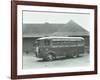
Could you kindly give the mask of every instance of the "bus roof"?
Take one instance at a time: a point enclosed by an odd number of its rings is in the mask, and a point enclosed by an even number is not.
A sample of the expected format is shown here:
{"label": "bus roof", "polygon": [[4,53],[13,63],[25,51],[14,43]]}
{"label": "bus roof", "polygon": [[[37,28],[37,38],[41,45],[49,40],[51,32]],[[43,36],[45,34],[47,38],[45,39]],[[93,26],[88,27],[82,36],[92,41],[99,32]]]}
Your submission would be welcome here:
{"label": "bus roof", "polygon": [[65,40],[65,41],[68,40],[70,41],[71,39],[71,41],[76,40],[84,40],[84,38],[80,37],[44,37],[36,39],[39,40],[52,39],[54,41]]}

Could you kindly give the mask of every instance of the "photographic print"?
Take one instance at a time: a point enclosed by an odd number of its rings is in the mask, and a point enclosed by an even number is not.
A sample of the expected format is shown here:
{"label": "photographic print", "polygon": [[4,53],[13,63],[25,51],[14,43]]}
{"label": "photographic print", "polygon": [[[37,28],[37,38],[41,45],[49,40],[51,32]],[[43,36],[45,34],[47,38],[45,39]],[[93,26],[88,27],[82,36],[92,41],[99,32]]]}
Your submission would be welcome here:
{"label": "photographic print", "polygon": [[[23,69],[41,68],[45,68],[62,67],[76,67],[85,66],[89,66],[90,64],[89,56],[90,56],[89,52],[90,44],[89,46],[90,28],[90,14],[88,13],[84,13],[66,12],[50,12],[28,11],[24,11],[22,12],[23,20],[23,24],[22,29],[23,35],[22,33],[23,42],[22,40],[23,52]],[[75,58],[69,58],[71,57],[77,57]],[[61,60],[60,58],[61,56]],[[53,59],[54,57],[54,61]],[[45,61],[46,59],[46,63]],[[38,59],[39,58],[41,59]]]}
{"label": "photographic print", "polygon": [[[13,32],[15,30],[16,32],[14,37],[14,33],[12,36],[13,36],[12,40],[16,42],[16,46],[13,45],[15,50],[15,53],[13,49],[12,52],[12,56],[16,54],[17,57],[12,58],[12,78],[30,78],[47,77],[75,75],[91,74],[95,74],[97,71],[96,72],[97,63],[96,59],[97,57],[97,53],[96,49],[97,45],[96,38],[97,38],[96,31],[97,27],[96,22],[97,13],[96,10],[96,6],[88,5],[78,5],[70,4],[50,3],[36,2],[14,1],[12,6],[17,6],[13,9],[12,7],[12,15],[16,15],[15,20],[12,18],[13,19],[12,24],[12,28]],[[15,28],[13,28],[14,26],[14,22],[15,24]]]}

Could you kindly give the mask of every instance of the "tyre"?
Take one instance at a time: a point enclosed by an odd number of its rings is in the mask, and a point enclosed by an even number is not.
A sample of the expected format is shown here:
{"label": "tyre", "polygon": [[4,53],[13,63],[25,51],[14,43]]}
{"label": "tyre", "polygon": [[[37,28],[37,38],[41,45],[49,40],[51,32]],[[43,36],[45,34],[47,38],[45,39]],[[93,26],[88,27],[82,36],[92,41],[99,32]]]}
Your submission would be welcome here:
{"label": "tyre", "polygon": [[47,56],[47,60],[50,61],[54,60],[54,56],[52,54],[48,54]]}

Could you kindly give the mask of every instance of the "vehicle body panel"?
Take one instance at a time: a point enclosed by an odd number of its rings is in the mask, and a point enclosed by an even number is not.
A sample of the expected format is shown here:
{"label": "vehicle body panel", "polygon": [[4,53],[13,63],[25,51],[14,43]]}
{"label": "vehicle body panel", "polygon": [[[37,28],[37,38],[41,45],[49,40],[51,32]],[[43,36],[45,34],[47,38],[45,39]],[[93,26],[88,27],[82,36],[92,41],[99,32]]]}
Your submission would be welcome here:
{"label": "vehicle body panel", "polygon": [[[37,45],[38,49],[38,53],[36,50],[36,57],[41,58],[46,58],[49,53],[52,54],[57,57],[64,56],[70,56],[75,55],[84,54],[84,39],[80,38],[76,39],[78,38],[72,38],[71,40],[71,38],[67,40],[67,43],[63,42],[63,41],[65,41],[66,41],[67,37],[65,40],[63,38],[60,39],[62,39],[64,40],[62,41],[63,40],[59,40],[60,38],[59,39],[55,40],[54,39],[56,38],[49,39],[41,38],[43,39],[38,40],[40,39],[36,40],[38,41],[38,47]],[[59,45],[57,44],[58,45],[52,43],[56,43],[53,41],[59,41],[60,45],[59,43]],[[45,46],[44,43],[45,45],[45,40],[48,40]]]}

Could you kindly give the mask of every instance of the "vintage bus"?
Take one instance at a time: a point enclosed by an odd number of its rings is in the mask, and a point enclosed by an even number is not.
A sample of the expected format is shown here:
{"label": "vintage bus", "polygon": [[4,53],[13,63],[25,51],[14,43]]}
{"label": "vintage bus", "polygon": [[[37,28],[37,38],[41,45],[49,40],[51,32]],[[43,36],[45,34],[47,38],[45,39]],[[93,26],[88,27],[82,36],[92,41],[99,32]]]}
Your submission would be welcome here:
{"label": "vintage bus", "polygon": [[67,57],[77,57],[84,54],[84,38],[80,37],[41,37],[43,38],[39,38],[36,40],[36,44],[35,51],[36,57],[40,58],[44,58],[42,59],[45,60],[51,61],[57,58],[66,56]]}

